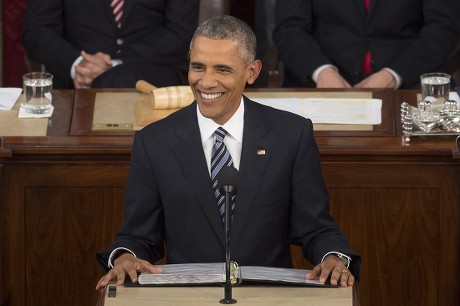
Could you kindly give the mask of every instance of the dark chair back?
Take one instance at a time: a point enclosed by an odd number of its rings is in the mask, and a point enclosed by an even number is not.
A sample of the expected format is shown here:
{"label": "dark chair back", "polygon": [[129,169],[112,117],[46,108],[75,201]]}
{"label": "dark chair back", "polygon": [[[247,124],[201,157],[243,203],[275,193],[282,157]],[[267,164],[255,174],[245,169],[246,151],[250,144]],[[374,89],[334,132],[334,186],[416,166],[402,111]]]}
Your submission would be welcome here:
{"label": "dark chair back", "polygon": [[211,17],[215,16],[228,15],[229,13],[229,0],[200,0],[199,22],[200,24]]}
{"label": "dark chair back", "polygon": [[258,57],[262,60],[263,68],[258,87],[281,87],[284,75],[283,71],[284,71],[282,63],[279,59],[277,50],[273,40],[272,35],[275,25],[275,4],[276,0],[256,0],[255,5],[255,31],[258,42]]}

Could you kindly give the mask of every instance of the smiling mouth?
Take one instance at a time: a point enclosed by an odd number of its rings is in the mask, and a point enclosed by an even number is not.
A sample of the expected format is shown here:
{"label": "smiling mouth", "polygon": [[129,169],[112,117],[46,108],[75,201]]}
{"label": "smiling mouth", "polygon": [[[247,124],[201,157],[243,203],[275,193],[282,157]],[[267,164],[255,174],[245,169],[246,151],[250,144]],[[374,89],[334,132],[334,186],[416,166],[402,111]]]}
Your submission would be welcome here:
{"label": "smiling mouth", "polygon": [[201,97],[205,100],[212,100],[220,98],[223,94],[224,93],[208,93],[200,92]]}

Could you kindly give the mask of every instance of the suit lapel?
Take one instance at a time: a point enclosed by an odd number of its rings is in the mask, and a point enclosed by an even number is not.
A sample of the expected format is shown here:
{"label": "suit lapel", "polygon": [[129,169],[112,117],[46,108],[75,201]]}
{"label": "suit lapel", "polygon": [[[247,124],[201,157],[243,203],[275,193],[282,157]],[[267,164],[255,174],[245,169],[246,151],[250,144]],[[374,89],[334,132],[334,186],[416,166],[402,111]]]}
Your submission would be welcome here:
{"label": "suit lapel", "polygon": [[127,22],[129,15],[131,12],[134,5],[135,0],[124,0],[124,6],[122,18],[122,23],[121,28],[123,28],[124,23]]}
{"label": "suit lapel", "polygon": [[370,0],[370,4],[369,11],[367,15],[367,20],[369,21],[371,17],[374,12],[376,5],[379,0]]}
{"label": "suit lapel", "polygon": [[359,12],[359,13],[365,21],[367,19],[367,15],[364,3],[364,0],[354,0],[356,6]]}
{"label": "suit lapel", "polygon": [[364,0],[354,0],[355,4],[358,9],[359,13],[367,23],[369,20],[374,12],[375,8],[377,6],[377,2],[380,0],[369,0],[371,1],[370,3],[369,12],[366,12],[366,7],[364,4]]}
{"label": "suit lapel", "polygon": [[105,13],[105,15],[106,17],[113,26],[114,27],[116,27],[115,18],[112,11],[111,4],[111,0],[103,0],[98,2],[101,5],[102,9]]}
{"label": "suit lapel", "polygon": [[238,180],[237,193],[235,201],[235,208],[233,216],[232,235],[231,245],[235,246],[246,224],[249,213],[254,202],[254,198],[259,188],[258,187],[262,178],[271,155],[272,143],[265,139],[265,136],[269,130],[262,116],[252,101],[244,97],[245,105],[244,126],[242,150],[241,156],[240,169],[238,176]]}
{"label": "suit lapel", "polygon": [[196,101],[192,107],[188,107],[188,112],[176,130],[175,133],[180,140],[178,144],[172,149],[183,171],[185,177],[188,182],[193,193],[203,212],[206,216],[211,226],[221,242],[225,247],[224,230],[218,211],[215,197],[212,188],[211,180],[208,171],[202,145],[198,124],[196,117]]}
{"label": "suit lapel", "polygon": [[360,14],[363,18],[365,20],[368,22],[372,15],[376,6],[376,4],[378,0],[370,0],[370,5],[369,10],[367,13],[365,7],[364,0],[354,0],[356,7],[357,7]]}

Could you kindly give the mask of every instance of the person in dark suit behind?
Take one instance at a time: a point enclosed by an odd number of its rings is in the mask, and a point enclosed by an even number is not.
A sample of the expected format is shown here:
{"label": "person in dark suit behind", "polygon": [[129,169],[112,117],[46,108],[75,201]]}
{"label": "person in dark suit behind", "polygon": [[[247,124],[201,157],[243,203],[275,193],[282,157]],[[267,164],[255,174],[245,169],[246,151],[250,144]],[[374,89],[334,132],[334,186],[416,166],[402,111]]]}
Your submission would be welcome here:
{"label": "person in dark suit behind", "polygon": [[364,88],[407,88],[418,87],[420,74],[441,70],[442,65],[457,46],[460,35],[459,31],[460,11],[458,0],[367,0],[368,10],[364,0],[283,0],[276,3],[276,27],[274,31],[274,37],[280,56],[286,67],[286,86],[315,86],[319,88],[345,88],[349,87]]}
{"label": "person in dark suit behind", "polygon": [[188,44],[198,23],[199,0],[124,0],[120,24],[117,25],[111,6],[111,0],[29,0],[22,40],[28,55],[43,64],[54,76],[54,88],[85,88],[90,87],[125,88],[134,87],[137,80],[143,79],[157,86],[183,85],[187,83]]}
{"label": "person in dark suit behind", "polygon": [[224,142],[232,161],[232,167],[237,168],[237,192],[234,204],[231,245],[232,259],[242,265],[292,267],[290,243],[302,245],[304,257],[316,266],[306,277],[324,282],[331,275],[331,283],[351,287],[358,273],[360,258],[351,248],[328,212],[328,196],[322,175],[318,149],[314,138],[311,121],[295,114],[265,106],[250,100],[242,94],[246,84],[252,84],[258,76],[262,65],[260,61],[255,59],[256,38],[249,26],[235,17],[223,16],[212,18],[199,26],[191,43],[188,79],[197,101],[162,120],[147,126],[135,134],[130,167],[126,186],[125,223],[118,232],[116,240],[108,250],[97,254],[97,259],[107,273],[98,283],[96,289],[104,288],[115,277],[119,285],[123,284],[126,274],[136,283],[138,271],[159,272],[153,264],[164,256],[166,247],[166,263],[225,262],[224,226],[212,183],[214,168],[212,148],[216,138],[215,132],[220,126],[228,132]]}

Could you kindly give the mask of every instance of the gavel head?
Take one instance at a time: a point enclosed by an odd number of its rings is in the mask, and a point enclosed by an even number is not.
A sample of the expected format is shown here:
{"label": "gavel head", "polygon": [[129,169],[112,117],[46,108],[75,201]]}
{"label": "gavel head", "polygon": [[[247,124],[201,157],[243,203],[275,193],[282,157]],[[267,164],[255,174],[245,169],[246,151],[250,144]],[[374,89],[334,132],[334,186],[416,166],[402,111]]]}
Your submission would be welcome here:
{"label": "gavel head", "polygon": [[152,105],[154,109],[162,109],[181,108],[186,106],[190,104],[194,101],[194,96],[192,91],[189,86],[171,86],[154,89],[152,91],[153,94],[152,99]]}

